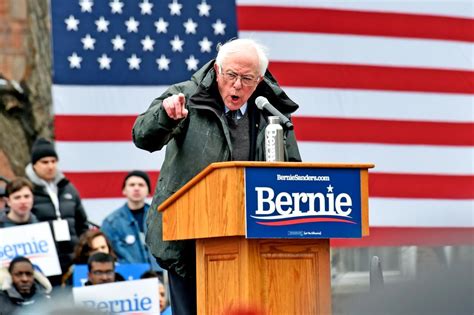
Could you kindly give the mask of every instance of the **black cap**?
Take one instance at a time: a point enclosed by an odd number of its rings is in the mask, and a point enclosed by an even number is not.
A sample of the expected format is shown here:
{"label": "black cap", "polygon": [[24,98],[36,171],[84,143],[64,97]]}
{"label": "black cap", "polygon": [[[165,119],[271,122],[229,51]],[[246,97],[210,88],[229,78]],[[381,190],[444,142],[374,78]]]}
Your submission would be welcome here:
{"label": "black cap", "polygon": [[47,157],[54,157],[57,159],[58,157],[53,144],[48,140],[44,138],[37,138],[32,147],[31,154],[31,158],[32,164],[34,164],[39,160],[42,158]]}
{"label": "black cap", "polygon": [[130,172],[129,172],[124,179],[122,187],[122,190],[125,186],[127,179],[131,177],[131,176],[135,176],[140,177],[144,179],[148,187],[148,191],[151,192],[151,186],[150,179],[147,173],[139,170],[134,170]]}

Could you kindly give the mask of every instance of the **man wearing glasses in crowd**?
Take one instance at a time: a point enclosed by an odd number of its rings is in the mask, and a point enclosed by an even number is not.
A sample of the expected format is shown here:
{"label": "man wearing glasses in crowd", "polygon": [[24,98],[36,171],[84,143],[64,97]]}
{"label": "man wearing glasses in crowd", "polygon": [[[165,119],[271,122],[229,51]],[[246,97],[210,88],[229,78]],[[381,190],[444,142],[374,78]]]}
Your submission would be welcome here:
{"label": "man wearing glasses in crowd", "polygon": [[[202,170],[213,162],[230,161],[265,161],[264,132],[267,122],[267,115],[256,108],[255,101],[256,97],[263,96],[282,113],[288,117],[299,107],[285,93],[267,70],[268,60],[265,47],[250,39],[237,39],[226,43],[219,48],[216,59],[209,62],[194,74],[190,80],[176,84],[168,88],[161,96],[154,100],[146,112],[138,117],[133,128],[133,140],[137,147],[152,152],[160,150],[166,145],[166,156],[160,171],[160,176],[147,220],[148,227],[146,240],[152,253],[162,267],[168,270],[172,310],[173,314],[196,314],[195,251],[193,241],[178,241],[170,242],[162,240],[162,216],[156,210],[160,204]],[[285,161],[301,161],[295,137],[292,131],[286,133]]]}
{"label": "man wearing glasses in crowd", "polygon": [[84,285],[94,285],[107,283],[111,283],[116,281],[115,267],[115,259],[112,255],[100,252],[90,255],[88,262],[88,280]]}

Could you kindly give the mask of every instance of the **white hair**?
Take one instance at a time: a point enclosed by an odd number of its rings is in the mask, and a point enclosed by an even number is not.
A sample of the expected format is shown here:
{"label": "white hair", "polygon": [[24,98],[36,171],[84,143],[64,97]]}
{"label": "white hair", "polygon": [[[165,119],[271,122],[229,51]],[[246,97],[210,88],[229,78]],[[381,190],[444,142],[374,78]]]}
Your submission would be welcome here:
{"label": "white hair", "polygon": [[229,41],[220,46],[216,59],[216,63],[222,70],[223,63],[231,54],[238,53],[246,50],[249,46],[255,48],[259,62],[259,75],[263,76],[267,69],[269,63],[268,56],[268,48],[263,45],[252,39],[247,39],[243,38]]}

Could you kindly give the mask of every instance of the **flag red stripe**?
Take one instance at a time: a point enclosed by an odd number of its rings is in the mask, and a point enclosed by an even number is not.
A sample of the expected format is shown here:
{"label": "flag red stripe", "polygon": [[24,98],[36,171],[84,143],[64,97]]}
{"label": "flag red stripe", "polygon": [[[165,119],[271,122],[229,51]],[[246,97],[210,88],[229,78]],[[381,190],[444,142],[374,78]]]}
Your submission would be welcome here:
{"label": "flag red stripe", "polygon": [[432,69],[422,68],[381,66],[320,63],[290,62],[270,62],[269,69],[282,86],[293,87],[315,87],[395,91],[406,91],[474,94],[474,71]]}
{"label": "flag red stripe", "polygon": [[441,199],[474,199],[474,176],[470,175],[439,175],[417,174],[404,174],[382,173],[371,173],[369,176],[369,196],[374,197],[401,198],[418,198]]}
{"label": "flag red stripe", "polygon": [[55,115],[55,133],[57,141],[132,141],[132,128],[136,118],[136,116],[105,116],[71,115]]}
{"label": "flag red stripe", "polygon": [[[371,173],[369,177],[369,196],[374,197],[399,198],[418,198],[441,199],[474,199],[474,177],[469,175],[464,176],[446,175],[399,174],[379,173]],[[127,172],[125,171],[119,171],[115,172],[66,172],[65,174],[73,183],[78,189],[82,198],[116,198],[122,196],[121,188],[123,179]],[[156,184],[159,172],[155,171],[149,171],[152,182]]]}
{"label": "flag red stripe", "polygon": [[402,245],[425,246],[456,245],[474,245],[474,228],[415,228],[405,227],[401,228],[389,227],[374,227],[370,229],[370,236],[359,239],[330,239],[331,247],[359,247],[382,246],[398,246]]}
{"label": "flag red stripe", "polygon": [[449,40],[474,42],[474,20],[466,18],[402,13],[376,12],[360,11],[314,8],[269,7],[263,6],[238,6],[237,11],[238,28],[242,31],[265,31],[288,32],[317,33],[344,34],[381,36]]}
{"label": "flag red stripe", "polygon": [[[474,129],[474,124],[470,123],[429,122],[415,121],[398,121],[362,119],[318,118],[295,116],[294,121],[296,136],[299,141],[357,142],[362,143],[414,144],[465,146],[474,146],[474,140],[472,136]],[[136,116],[89,116],[55,115],[56,140],[63,141],[132,141],[131,132]]]}
{"label": "flag red stripe", "polygon": [[441,145],[449,145],[470,146],[474,145],[474,123],[468,123],[435,122],[415,121],[380,120],[370,119],[325,118],[304,117],[293,117],[297,139],[301,141],[355,142],[360,143],[412,144]]}

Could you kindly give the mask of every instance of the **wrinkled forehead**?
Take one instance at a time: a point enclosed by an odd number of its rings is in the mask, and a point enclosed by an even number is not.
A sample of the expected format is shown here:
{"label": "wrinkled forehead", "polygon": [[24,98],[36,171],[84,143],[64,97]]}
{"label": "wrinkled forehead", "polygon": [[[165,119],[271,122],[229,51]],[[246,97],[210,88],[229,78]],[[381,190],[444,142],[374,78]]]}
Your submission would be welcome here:
{"label": "wrinkled forehead", "polygon": [[256,50],[252,47],[248,47],[247,49],[243,49],[240,51],[236,51],[228,54],[226,58],[223,60],[222,64],[224,69],[230,69],[234,71],[241,70],[245,69],[247,71],[252,72],[259,75],[259,61],[258,56]]}

